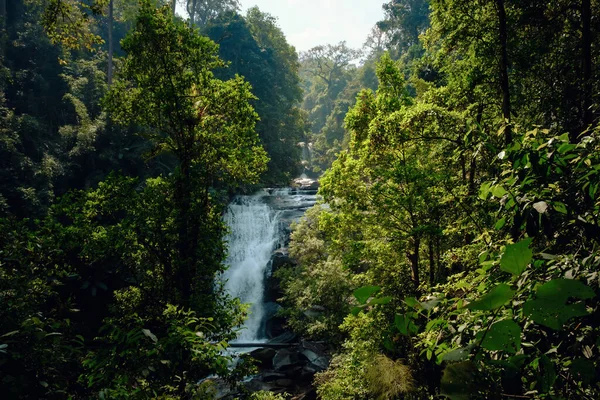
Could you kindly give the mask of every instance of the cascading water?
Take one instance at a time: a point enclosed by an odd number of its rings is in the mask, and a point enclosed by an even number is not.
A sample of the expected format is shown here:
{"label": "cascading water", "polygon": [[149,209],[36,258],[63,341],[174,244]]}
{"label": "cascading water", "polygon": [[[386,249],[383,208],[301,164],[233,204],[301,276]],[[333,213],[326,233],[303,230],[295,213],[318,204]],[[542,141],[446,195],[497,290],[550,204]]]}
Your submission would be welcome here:
{"label": "cascading water", "polygon": [[275,249],[285,246],[289,225],[300,217],[316,202],[316,190],[285,189],[265,189],[254,195],[236,197],[229,206],[224,216],[224,220],[230,230],[227,240],[229,249],[227,263],[229,267],[222,277],[226,280],[225,288],[231,296],[238,297],[244,303],[250,303],[250,313],[236,341],[245,343],[265,341],[265,305],[264,296],[266,279],[270,274],[270,261]]}
{"label": "cascading water", "polygon": [[230,230],[228,238],[229,250],[227,262],[230,266],[223,276],[226,280],[225,288],[232,296],[240,298],[241,302],[251,304],[248,317],[238,338],[239,341],[250,342],[260,341],[264,336],[262,325],[264,310],[263,298],[266,267],[270,259],[271,255],[279,240],[279,214],[262,201],[261,195],[241,196],[235,199],[226,212],[224,219]]}

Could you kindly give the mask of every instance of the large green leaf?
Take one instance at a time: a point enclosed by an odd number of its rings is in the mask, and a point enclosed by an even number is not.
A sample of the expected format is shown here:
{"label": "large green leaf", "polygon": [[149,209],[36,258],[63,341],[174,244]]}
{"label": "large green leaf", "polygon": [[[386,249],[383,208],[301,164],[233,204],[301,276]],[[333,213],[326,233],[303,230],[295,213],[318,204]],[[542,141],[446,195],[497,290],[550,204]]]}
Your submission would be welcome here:
{"label": "large green leaf", "polygon": [[471,302],[465,307],[472,310],[493,310],[498,308],[502,306],[512,299],[515,292],[506,284],[499,284],[488,292],[488,293],[478,300]]}
{"label": "large green leaf", "polygon": [[396,327],[400,333],[404,335],[408,335],[408,327],[411,319],[404,315],[396,314],[394,322]]}
{"label": "large green leaf", "polygon": [[570,304],[566,305],[560,298],[539,298],[541,299],[529,300],[523,305],[523,313],[531,318],[535,322],[555,330],[560,330],[567,321],[572,318],[584,316],[588,314],[583,303]]}
{"label": "large green leaf", "polygon": [[512,320],[503,320],[492,324],[481,344],[482,347],[488,350],[495,351],[503,351],[509,353],[515,353],[521,348],[521,329],[519,325]]}
{"label": "large green leaf", "polygon": [[463,347],[452,350],[444,354],[442,358],[443,361],[460,361],[464,360],[468,358],[472,349],[473,349],[473,345],[470,345]]}
{"label": "large green leaf", "polygon": [[571,279],[554,279],[544,284],[537,289],[537,294],[538,298],[553,298],[564,303],[571,297],[579,299],[587,299],[595,297],[595,292],[590,287],[579,281]]}
{"label": "large green leaf", "polygon": [[432,309],[440,303],[443,299],[443,297],[436,297],[434,298],[433,298],[423,302],[420,302],[420,304],[423,309],[428,311]]}
{"label": "large green leaf", "polygon": [[525,270],[527,266],[532,260],[533,254],[529,246],[531,244],[532,238],[527,238],[514,244],[507,245],[505,251],[502,256],[500,262],[500,266],[502,270],[518,276]]}
{"label": "large green leaf", "polygon": [[355,290],[353,293],[354,296],[360,304],[365,304],[370,297],[375,293],[380,290],[380,286],[365,286]]}
{"label": "large green leaf", "polygon": [[390,303],[392,301],[392,297],[390,296],[385,296],[383,297],[377,297],[372,299],[368,304],[369,306],[378,304],[383,305]]}

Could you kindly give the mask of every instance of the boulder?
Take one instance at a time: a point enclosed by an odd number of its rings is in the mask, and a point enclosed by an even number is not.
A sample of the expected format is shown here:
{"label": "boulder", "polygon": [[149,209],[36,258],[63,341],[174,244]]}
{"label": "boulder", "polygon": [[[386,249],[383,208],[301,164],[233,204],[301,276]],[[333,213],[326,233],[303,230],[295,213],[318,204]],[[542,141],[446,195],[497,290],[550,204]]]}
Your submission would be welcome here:
{"label": "boulder", "polygon": [[265,382],[273,382],[279,379],[285,378],[285,374],[281,373],[273,372],[266,372],[262,374],[261,379]]}
{"label": "boulder", "polygon": [[271,260],[271,275],[283,266],[288,265],[296,265],[295,261],[291,258],[290,258],[288,254],[281,252],[275,252],[272,256],[270,262]]}
{"label": "boulder", "polygon": [[258,361],[259,366],[262,368],[272,368],[273,362],[272,364],[273,359],[277,352],[271,348],[260,348],[250,352],[250,356],[254,359]]}
{"label": "boulder", "polygon": [[278,350],[276,354],[273,358],[273,368],[277,371],[282,370],[284,367],[297,364],[299,360],[298,353],[289,349],[285,349]]}
{"label": "boulder", "polygon": [[329,358],[326,353],[326,349],[324,345],[320,343],[311,342],[302,340],[299,352],[319,371],[327,369],[329,362]]}
{"label": "boulder", "polygon": [[284,379],[279,379],[275,381],[275,383],[276,385],[284,387],[289,388],[294,386],[294,381],[290,379],[282,378]]}

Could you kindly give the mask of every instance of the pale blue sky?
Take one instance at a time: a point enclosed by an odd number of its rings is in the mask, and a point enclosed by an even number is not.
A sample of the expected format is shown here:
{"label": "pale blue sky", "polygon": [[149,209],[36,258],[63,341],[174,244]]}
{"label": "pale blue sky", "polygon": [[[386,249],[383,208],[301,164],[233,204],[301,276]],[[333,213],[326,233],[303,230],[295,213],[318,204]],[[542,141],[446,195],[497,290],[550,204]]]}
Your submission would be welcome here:
{"label": "pale blue sky", "polygon": [[355,48],[361,47],[375,23],[383,18],[382,6],[385,0],[240,0],[243,11],[255,5],[259,7],[263,12],[267,12],[278,18],[279,25],[286,36],[289,43],[296,47],[296,51],[305,51],[315,46],[323,44],[334,44],[346,39],[349,46]]}

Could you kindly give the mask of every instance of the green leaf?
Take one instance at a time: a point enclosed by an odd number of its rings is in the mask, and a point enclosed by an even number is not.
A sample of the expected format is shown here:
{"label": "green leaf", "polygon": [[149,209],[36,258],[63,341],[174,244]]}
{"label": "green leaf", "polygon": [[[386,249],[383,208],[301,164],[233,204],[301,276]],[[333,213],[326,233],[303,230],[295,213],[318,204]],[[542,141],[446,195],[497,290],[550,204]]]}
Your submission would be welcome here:
{"label": "green leaf", "polygon": [[452,400],[470,400],[477,391],[478,384],[477,373],[477,369],[474,363],[470,361],[462,361],[464,362],[455,363],[448,365],[444,370],[441,382],[441,394]]}
{"label": "green leaf", "polygon": [[395,316],[394,323],[399,332],[404,335],[408,337],[409,333],[408,327],[410,322],[410,318],[404,315],[396,314]]}
{"label": "green leaf", "polygon": [[482,341],[481,346],[486,349],[492,351],[503,351],[509,353],[515,353],[521,348],[521,329],[519,325],[512,320],[503,320],[493,324],[490,328]]}
{"label": "green leaf", "polygon": [[595,297],[595,293],[593,289],[578,280],[570,279],[561,279],[552,280],[544,284],[537,289],[537,294],[538,298],[553,298],[564,303],[571,297],[579,299],[589,299]]}
{"label": "green leaf", "polygon": [[364,308],[364,306],[356,306],[351,309],[351,314],[355,316],[357,316]]}
{"label": "green leaf", "polygon": [[443,361],[460,361],[464,360],[468,358],[473,347],[473,345],[469,345],[464,347],[463,347],[452,350],[444,354],[442,358]]}
{"label": "green leaf", "polygon": [[474,301],[470,303],[466,306],[467,309],[476,310],[493,310],[498,308],[502,306],[512,299],[515,292],[506,284],[499,284],[488,292],[488,293],[478,300]]}
{"label": "green leaf", "polygon": [[440,303],[443,299],[443,297],[438,297],[422,302],[419,303],[422,308],[428,311],[432,309]]}
{"label": "green leaf", "polygon": [[374,305],[378,304],[383,305],[390,303],[392,301],[392,297],[390,296],[383,296],[385,297],[380,297],[374,298],[367,304],[370,305]]}
{"label": "green leaf", "polygon": [[563,214],[567,214],[568,212],[566,207],[564,203],[560,202],[553,202],[552,204],[554,209],[558,212]]}
{"label": "green leaf", "polygon": [[370,297],[375,293],[380,290],[380,286],[366,286],[356,289],[353,293],[354,297],[356,298],[360,305],[361,304],[365,304]]}
{"label": "green leaf", "polygon": [[532,241],[532,238],[527,238],[514,244],[507,245],[500,261],[500,266],[503,271],[511,273],[517,276],[521,275],[533,258],[533,253],[529,247]]}
{"label": "green leaf", "polygon": [[574,144],[564,143],[557,149],[558,153],[562,154],[566,152],[568,152],[576,148],[576,145]]}
{"label": "green leaf", "polygon": [[491,186],[490,182],[486,182],[481,185],[479,193],[479,197],[480,199],[485,201],[487,198],[490,191],[490,186]]}
{"label": "green leaf", "polygon": [[541,299],[529,300],[523,305],[523,313],[537,323],[558,331],[569,319],[589,315],[583,303],[578,303],[566,305],[560,299],[554,298],[539,298]]}
{"label": "green leaf", "polygon": [[496,230],[498,230],[502,229],[505,225],[506,221],[506,217],[504,217],[502,218],[496,222],[495,227]]}
{"label": "green leaf", "polygon": [[417,301],[414,297],[406,297],[404,301],[407,305],[407,306],[415,308],[419,308],[421,307],[421,303]]}
{"label": "green leaf", "polygon": [[492,191],[493,196],[500,198],[504,196],[507,192],[501,185],[497,185],[493,187],[491,193]]}

